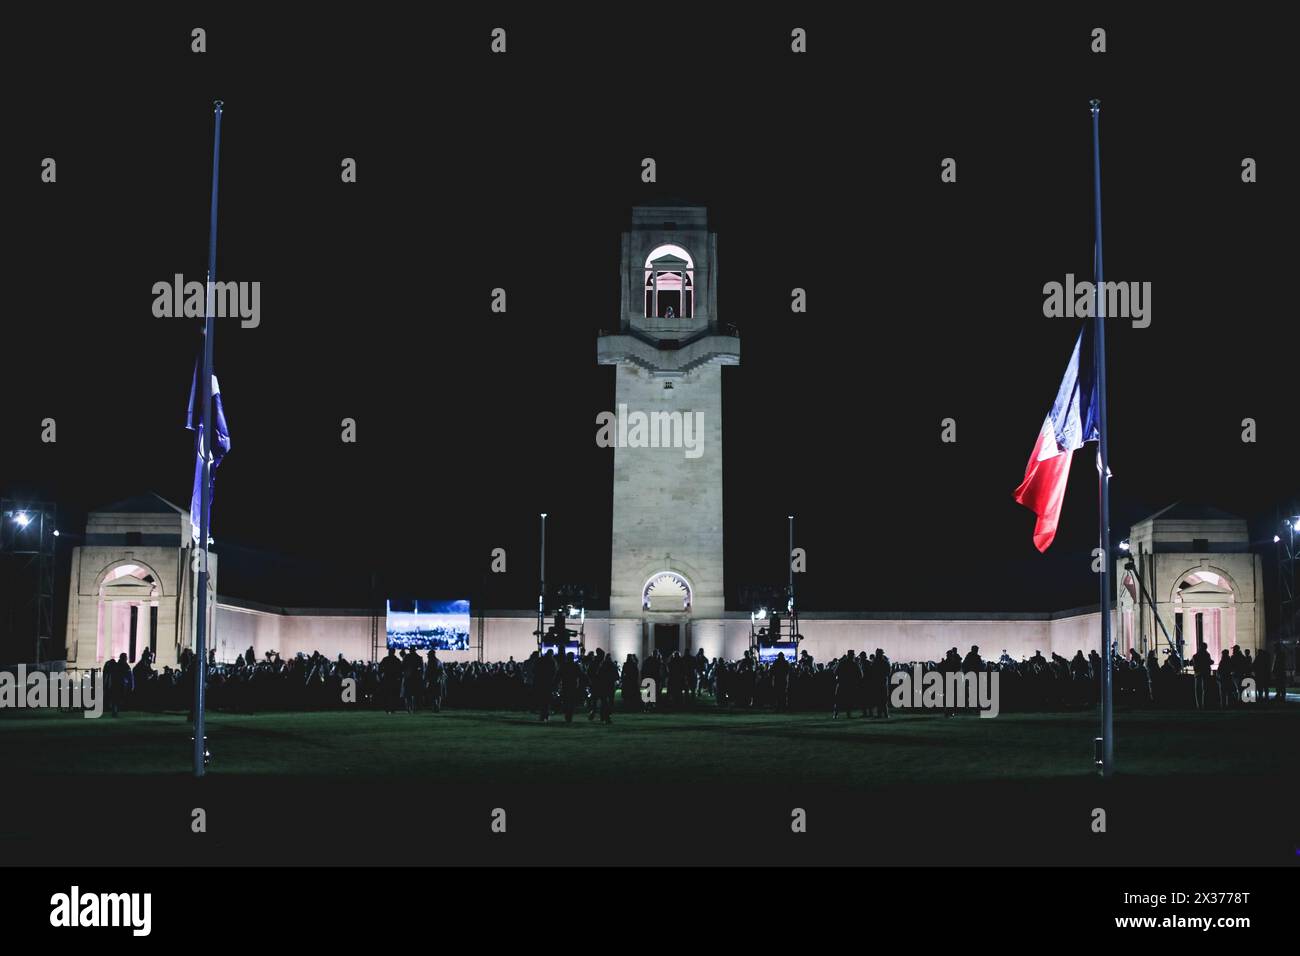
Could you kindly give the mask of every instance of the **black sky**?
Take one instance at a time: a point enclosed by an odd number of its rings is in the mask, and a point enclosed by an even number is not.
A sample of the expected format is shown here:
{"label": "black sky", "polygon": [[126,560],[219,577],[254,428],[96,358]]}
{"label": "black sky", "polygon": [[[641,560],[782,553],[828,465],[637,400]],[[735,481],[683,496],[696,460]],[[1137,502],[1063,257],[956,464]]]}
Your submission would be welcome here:
{"label": "black sky", "polygon": [[[212,98],[225,100],[217,278],[262,282],[262,327],[219,326],[216,359],[235,447],[219,471],[214,512],[223,593],[277,603],[357,606],[377,572],[382,593],[473,597],[493,607],[529,607],[536,584],[536,513],[547,510],[550,577],[608,590],[612,452],[594,446],[595,414],[613,406],[613,369],[595,365],[595,332],[618,323],[619,239],[634,203],[675,196],[706,204],[719,239],[719,318],[741,328],[743,365],[723,373],[728,603],[744,584],[782,581],[786,513],[795,512],[810,571],[799,581],[804,608],[1050,610],[1095,602],[1096,481],[1091,451],[1077,456],[1059,537],[1046,557],[1031,548],[1032,515],[1010,498],[1063,372],[1078,323],[1042,317],[1042,284],[1091,272],[1092,246],[1089,97],[1101,98],[1106,278],[1153,282],[1151,328],[1108,325],[1114,528],[1179,499],[1208,502],[1261,523],[1296,490],[1293,120],[1282,90],[1287,34],[1266,15],[1146,24],[1118,12],[895,16],[853,22],[800,11],[705,20],[693,9],[657,22],[571,13],[446,17],[419,26],[402,18],[236,22],[221,15],[31,23],[17,52],[36,74],[10,102],[4,158],[9,261],[0,400],[0,492],[48,496],[68,515],[148,489],[187,504],[193,451],[182,421],[199,334],[196,321],[151,316],[153,282],[205,274]],[[492,547],[507,548],[509,573],[484,582]],[[789,54],[789,29],[808,28],[810,54]],[[1108,27],[1109,53],[1089,53],[1089,30]],[[490,29],[509,29],[506,56],[488,53]],[[208,54],[189,53],[192,26],[208,28]],[[39,183],[41,157],[58,159],[58,184]],[[1240,183],[1242,157],[1258,159],[1260,183]],[[939,161],[957,158],[958,184],[940,184]],[[341,158],[358,159],[358,184],[339,182]],[[508,314],[489,312],[491,288],[508,289]],[[808,314],[788,310],[794,286],[808,289]],[[358,444],[339,441],[341,418],[358,420]],[[657,159],[658,184],[639,182],[643,156]],[[939,442],[941,418],[957,419],[958,443]],[[1242,418],[1258,420],[1258,443],[1240,441]],[[44,417],[58,420],[57,444],[40,443]]]}

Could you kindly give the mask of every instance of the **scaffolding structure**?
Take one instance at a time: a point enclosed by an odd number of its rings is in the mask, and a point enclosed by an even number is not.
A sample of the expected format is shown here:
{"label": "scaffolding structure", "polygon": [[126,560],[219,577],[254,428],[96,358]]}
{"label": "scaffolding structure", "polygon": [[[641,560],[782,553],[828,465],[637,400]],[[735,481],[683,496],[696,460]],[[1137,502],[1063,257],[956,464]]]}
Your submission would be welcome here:
{"label": "scaffolding structure", "polygon": [[[539,653],[544,654],[549,647],[559,655],[572,651],[579,657],[585,656],[585,588],[578,585],[563,585],[556,588],[543,603],[550,605],[548,612],[553,622],[549,627],[543,626],[543,619],[539,614],[539,626],[536,632]],[[576,619],[576,627],[569,627],[569,622]]]}
{"label": "scaffolding structure", "polygon": [[773,659],[780,653],[785,653],[787,660],[796,661],[802,636],[799,625],[794,583],[793,515],[788,517],[789,531],[787,556],[788,578],[786,587],[766,586],[743,588],[742,599],[749,604],[751,611],[750,651],[757,661]]}
{"label": "scaffolding structure", "polygon": [[5,499],[0,502],[0,554],[12,555],[20,559],[23,570],[35,570],[35,579],[31,599],[34,646],[34,663],[39,664],[50,658],[54,637],[54,598],[55,546],[58,535],[56,505],[46,502],[33,502]]}
{"label": "scaffolding structure", "polygon": [[[372,572],[370,580],[370,585],[371,629],[370,641],[371,647],[371,661],[376,662],[380,660],[381,605],[378,600],[378,573]],[[386,631],[386,615],[383,615],[384,644],[386,649],[387,638]]]}
{"label": "scaffolding structure", "polygon": [[1277,633],[1278,653],[1290,654],[1290,670],[1300,669],[1300,656],[1297,652],[1297,643],[1300,638],[1300,597],[1298,593],[1296,568],[1297,551],[1300,546],[1300,500],[1293,500],[1286,503],[1285,508],[1278,508],[1278,529],[1274,535],[1274,543],[1277,550],[1279,619]]}

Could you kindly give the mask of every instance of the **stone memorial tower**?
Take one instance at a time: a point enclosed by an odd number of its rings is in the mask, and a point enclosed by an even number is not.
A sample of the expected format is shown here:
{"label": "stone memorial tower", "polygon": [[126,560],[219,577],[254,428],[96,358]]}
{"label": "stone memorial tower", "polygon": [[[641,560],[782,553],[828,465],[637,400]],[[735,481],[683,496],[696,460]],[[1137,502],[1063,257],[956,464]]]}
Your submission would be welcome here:
{"label": "stone memorial tower", "polygon": [[722,366],[740,364],[738,335],[718,323],[716,234],[709,232],[705,207],[684,205],[635,206],[630,229],[622,235],[620,318],[617,327],[601,334],[597,344],[598,363],[617,366],[613,414],[614,475],[609,650],[619,656],[699,648],[720,652],[723,631]]}

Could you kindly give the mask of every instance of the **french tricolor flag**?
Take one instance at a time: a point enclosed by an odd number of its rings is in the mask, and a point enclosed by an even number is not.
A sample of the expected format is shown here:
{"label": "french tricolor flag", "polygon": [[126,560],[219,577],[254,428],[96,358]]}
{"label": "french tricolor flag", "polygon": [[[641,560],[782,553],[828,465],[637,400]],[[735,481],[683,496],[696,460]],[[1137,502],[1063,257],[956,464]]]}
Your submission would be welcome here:
{"label": "french tricolor flag", "polygon": [[1038,515],[1033,536],[1034,546],[1042,553],[1050,546],[1056,534],[1073,452],[1087,442],[1099,440],[1096,373],[1090,328],[1092,324],[1089,320],[1079,334],[1054,403],[1041,428],[1028,463],[1023,481],[1015,493],[1015,500]]}

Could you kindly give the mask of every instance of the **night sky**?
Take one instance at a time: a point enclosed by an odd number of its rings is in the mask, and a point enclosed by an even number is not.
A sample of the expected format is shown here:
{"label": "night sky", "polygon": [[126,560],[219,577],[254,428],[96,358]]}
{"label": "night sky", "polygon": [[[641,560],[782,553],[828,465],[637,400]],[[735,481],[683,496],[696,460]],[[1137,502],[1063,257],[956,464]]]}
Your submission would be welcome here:
{"label": "night sky", "polygon": [[[794,512],[809,571],[797,581],[805,610],[1054,610],[1095,603],[1096,476],[1092,446],[1076,456],[1058,539],[1045,557],[1031,546],[1032,514],[1011,500],[1079,329],[1077,320],[1043,318],[1043,283],[1092,272],[1091,96],[1101,98],[1106,278],[1153,283],[1151,327],[1108,324],[1113,526],[1119,539],[1131,522],[1182,498],[1250,517],[1257,538],[1298,488],[1291,107],[1282,95],[1289,33],[1250,17],[1147,26],[1121,14],[873,18],[854,27],[798,11],[706,22],[690,7],[661,20],[486,14],[419,25],[401,19],[238,23],[210,13],[131,26],[90,16],[21,33],[25,56],[47,68],[7,104],[4,162],[9,277],[0,392],[0,493],[52,499],[73,530],[86,509],[148,490],[188,504],[194,449],[183,422],[200,323],[152,317],[152,283],[206,271],[213,98],[224,99],[218,279],[262,282],[261,327],[219,322],[215,355],[234,447],[218,473],[213,516],[222,593],[281,605],[362,606],[377,591],[528,608],[536,598],[537,512],[548,511],[548,577],[587,585],[608,601],[612,450],[595,447],[595,415],[613,407],[614,369],[595,364],[596,331],[618,324],[620,236],[636,203],[673,198],[707,205],[719,252],[719,320],[740,327],[743,364],[723,372],[727,594],[736,611],[742,585],[784,582],[785,515]],[[509,574],[487,576],[491,548],[507,548]],[[789,53],[790,27],[809,29],[809,54]],[[189,53],[191,27],[208,28],[208,54]],[[508,28],[507,55],[489,54],[490,29]],[[1109,53],[1089,53],[1089,30],[1107,27]],[[39,182],[42,157],[57,158],[58,184]],[[940,183],[940,159],[957,158],[958,183]],[[358,184],[340,183],[342,158],[358,160]],[[807,289],[808,313],[790,313],[791,288]],[[1258,159],[1259,183],[1240,182],[1244,156]],[[642,157],[657,159],[658,183],[640,183]],[[940,443],[940,420],[957,419],[958,443]],[[507,289],[508,313],[489,312],[492,288]],[[358,420],[358,443],[339,441],[344,416]],[[44,417],[57,419],[57,444],[40,442]],[[1258,442],[1241,442],[1244,417],[1257,419]]]}

